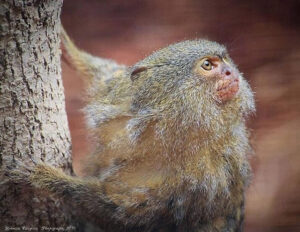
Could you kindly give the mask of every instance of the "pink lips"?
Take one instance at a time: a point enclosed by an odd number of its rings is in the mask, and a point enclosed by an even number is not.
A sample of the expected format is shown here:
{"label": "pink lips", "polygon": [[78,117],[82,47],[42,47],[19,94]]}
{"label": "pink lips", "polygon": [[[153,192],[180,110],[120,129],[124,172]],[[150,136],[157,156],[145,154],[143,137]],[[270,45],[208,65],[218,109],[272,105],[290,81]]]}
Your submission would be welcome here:
{"label": "pink lips", "polygon": [[217,81],[216,84],[215,89],[216,87],[216,95],[217,99],[221,102],[225,102],[231,99],[235,96],[239,89],[239,79],[237,78],[229,78],[227,79],[222,79]]}

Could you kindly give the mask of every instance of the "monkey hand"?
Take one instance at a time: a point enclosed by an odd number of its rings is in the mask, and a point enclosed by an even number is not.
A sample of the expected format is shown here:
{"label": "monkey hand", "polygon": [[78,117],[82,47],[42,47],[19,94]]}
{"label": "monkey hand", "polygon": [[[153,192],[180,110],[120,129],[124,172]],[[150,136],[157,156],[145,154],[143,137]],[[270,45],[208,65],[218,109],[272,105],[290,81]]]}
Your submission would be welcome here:
{"label": "monkey hand", "polygon": [[30,176],[34,171],[35,166],[40,162],[32,157],[24,159],[19,158],[17,157],[13,157],[13,160],[5,160],[0,172],[1,178],[0,186],[8,182],[12,183],[23,184],[30,184]]}

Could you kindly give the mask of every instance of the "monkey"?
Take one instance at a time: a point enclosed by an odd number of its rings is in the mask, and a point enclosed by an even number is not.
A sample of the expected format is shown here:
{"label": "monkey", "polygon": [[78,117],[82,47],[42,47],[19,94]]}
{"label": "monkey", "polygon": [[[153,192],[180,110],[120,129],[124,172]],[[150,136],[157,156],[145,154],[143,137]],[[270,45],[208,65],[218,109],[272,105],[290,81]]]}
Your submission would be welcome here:
{"label": "monkey", "polygon": [[97,57],[78,49],[62,28],[63,52],[69,62],[84,78],[87,88],[86,105],[84,109],[87,126],[94,140],[94,149],[84,162],[83,177],[67,175],[59,169],[44,163],[37,163],[29,175],[29,182],[35,187],[49,192],[62,199],[68,205],[80,211],[82,217],[106,231],[137,231],[152,232],[156,231],[193,232],[233,232],[242,231],[244,212],[244,196],[251,177],[251,169],[248,155],[251,148],[249,141],[250,132],[246,125],[247,118],[255,112],[254,96],[250,86],[230,57],[225,46],[215,42],[203,39],[189,40],[172,44],[154,52],[132,66],[121,65],[112,60]]}

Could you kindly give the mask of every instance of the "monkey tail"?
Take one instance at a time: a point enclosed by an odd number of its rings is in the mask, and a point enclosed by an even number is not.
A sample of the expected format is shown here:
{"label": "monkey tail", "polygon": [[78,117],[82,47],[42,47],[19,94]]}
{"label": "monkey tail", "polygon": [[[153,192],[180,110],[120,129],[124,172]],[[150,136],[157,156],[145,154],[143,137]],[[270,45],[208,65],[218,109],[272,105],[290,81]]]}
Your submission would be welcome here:
{"label": "monkey tail", "polygon": [[62,58],[63,60],[75,69],[81,74],[82,74],[89,79],[92,77],[92,73],[90,73],[90,64],[87,63],[86,55],[84,52],[77,48],[66,32],[62,26],[61,29],[61,36],[63,53]]}
{"label": "monkey tail", "polygon": [[92,55],[85,52],[81,50],[75,45],[66,32],[62,25],[61,28],[61,34],[62,46],[63,54],[62,59],[71,66],[77,71],[84,77],[84,81],[91,85],[93,79],[97,78],[104,79],[109,79],[112,71],[124,70],[125,66],[124,65],[120,65],[115,62],[111,60],[98,57]]}

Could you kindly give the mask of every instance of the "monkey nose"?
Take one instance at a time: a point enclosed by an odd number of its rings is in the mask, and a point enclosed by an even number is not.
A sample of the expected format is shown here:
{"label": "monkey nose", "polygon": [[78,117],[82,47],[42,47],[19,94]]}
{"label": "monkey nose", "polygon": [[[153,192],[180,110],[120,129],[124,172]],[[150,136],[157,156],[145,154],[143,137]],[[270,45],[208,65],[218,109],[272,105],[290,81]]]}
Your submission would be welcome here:
{"label": "monkey nose", "polygon": [[226,77],[227,76],[231,75],[231,70],[230,69],[226,69],[225,72]]}
{"label": "monkey nose", "polygon": [[224,67],[223,70],[222,69],[224,75],[226,76],[230,76],[232,73],[232,71],[230,67]]}
{"label": "monkey nose", "polygon": [[235,69],[234,69],[230,67],[226,66],[225,68],[224,66],[221,72],[222,74],[222,78],[229,80],[234,80],[238,79],[238,74]]}

